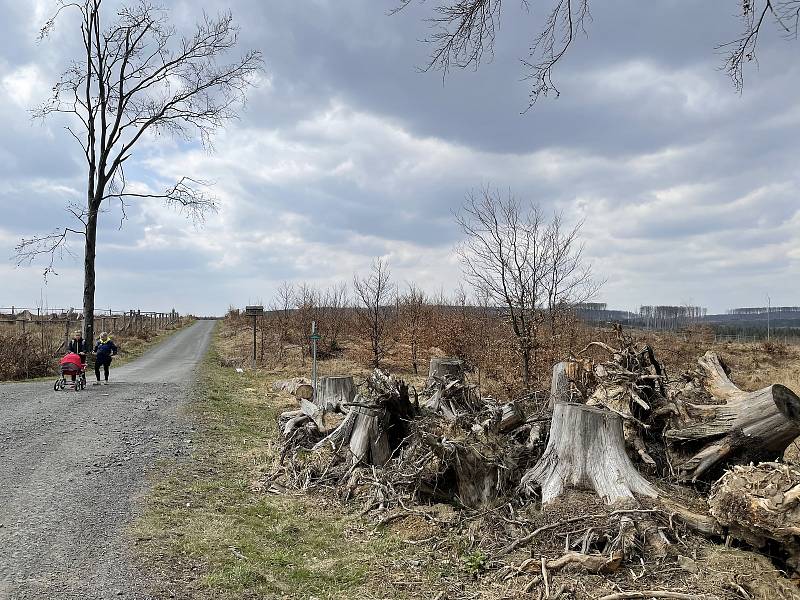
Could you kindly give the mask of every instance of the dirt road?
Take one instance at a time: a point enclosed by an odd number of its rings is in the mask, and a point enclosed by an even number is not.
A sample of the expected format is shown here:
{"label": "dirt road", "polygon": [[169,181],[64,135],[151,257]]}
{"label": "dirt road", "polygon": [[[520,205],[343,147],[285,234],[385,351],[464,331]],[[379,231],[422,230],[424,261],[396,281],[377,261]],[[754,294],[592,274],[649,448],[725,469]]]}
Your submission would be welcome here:
{"label": "dirt road", "polygon": [[191,424],[181,417],[180,408],[186,400],[194,368],[207,349],[214,321],[201,321],[175,334],[140,359],[117,369],[112,366],[110,386],[89,386],[84,392],[53,392],[51,381],[0,385],[0,599],[80,598],[86,600],[110,598],[147,598],[144,576],[134,568],[130,541],[124,530],[136,513],[150,473],[159,458],[188,454],[193,434]]}

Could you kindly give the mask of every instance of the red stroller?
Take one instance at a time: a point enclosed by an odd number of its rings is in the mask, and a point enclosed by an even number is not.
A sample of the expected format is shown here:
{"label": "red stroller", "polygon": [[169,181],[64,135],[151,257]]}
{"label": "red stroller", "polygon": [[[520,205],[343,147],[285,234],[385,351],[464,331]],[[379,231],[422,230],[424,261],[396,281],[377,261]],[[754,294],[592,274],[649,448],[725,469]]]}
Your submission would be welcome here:
{"label": "red stroller", "polygon": [[82,362],[80,355],[73,353],[69,353],[62,358],[60,362],[60,369],[61,377],[54,384],[54,390],[57,391],[68,389],[73,389],[76,391],[86,388],[85,363]]}

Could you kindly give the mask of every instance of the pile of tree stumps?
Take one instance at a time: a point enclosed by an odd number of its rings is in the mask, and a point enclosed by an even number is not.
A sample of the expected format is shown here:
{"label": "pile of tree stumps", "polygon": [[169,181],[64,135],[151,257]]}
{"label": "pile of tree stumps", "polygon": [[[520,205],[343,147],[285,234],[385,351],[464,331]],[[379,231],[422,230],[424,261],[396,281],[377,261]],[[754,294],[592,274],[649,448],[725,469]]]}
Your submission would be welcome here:
{"label": "pile of tree stumps", "polygon": [[529,397],[502,402],[479,396],[459,359],[432,359],[425,389],[410,397],[408,384],[378,369],[358,385],[348,377],[326,378],[308,399],[303,381],[282,382],[278,388],[298,395],[298,409],[282,414],[280,424],[288,450],[272,480],[301,487],[339,490],[342,499],[361,499],[364,514],[373,513],[382,524],[423,509],[410,509],[443,502],[466,509],[511,511],[502,522],[492,521],[495,556],[506,556],[531,543],[546,524],[522,534],[518,526],[525,521],[518,511],[569,503],[575,494],[592,496],[609,508],[566,520],[588,522],[594,516],[608,525],[587,525],[579,541],[567,535],[564,555],[546,562],[543,569],[576,568],[595,573],[611,573],[629,560],[675,557],[673,546],[686,532],[714,540],[733,539],[756,549],[780,547],[789,567],[799,569],[797,537],[800,533],[800,472],[775,462],[746,467],[751,461],[776,461],[800,431],[800,400],[790,389],[776,384],[751,393],[732,384],[725,363],[711,351],[700,358],[696,369],[672,379],[649,346],[640,347],[620,336],[618,346],[594,341],[575,356],[554,365],[551,389],[542,407]]}

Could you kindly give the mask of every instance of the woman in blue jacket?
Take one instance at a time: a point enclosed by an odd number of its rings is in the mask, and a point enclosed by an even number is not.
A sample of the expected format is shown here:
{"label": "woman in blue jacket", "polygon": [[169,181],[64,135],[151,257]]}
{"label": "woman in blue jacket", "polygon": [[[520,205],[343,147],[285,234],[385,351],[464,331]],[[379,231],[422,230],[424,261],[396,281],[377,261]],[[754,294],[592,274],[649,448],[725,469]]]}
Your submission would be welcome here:
{"label": "woman in blue jacket", "polygon": [[105,379],[104,384],[108,385],[109,368],[112,361],[112,357],[117,354],[118,349],[107,333],[103,331],[94,349],[96,355],[95,366],[95,371],[97,382],[93,385],[100,385],[100,368],[103,367]]}

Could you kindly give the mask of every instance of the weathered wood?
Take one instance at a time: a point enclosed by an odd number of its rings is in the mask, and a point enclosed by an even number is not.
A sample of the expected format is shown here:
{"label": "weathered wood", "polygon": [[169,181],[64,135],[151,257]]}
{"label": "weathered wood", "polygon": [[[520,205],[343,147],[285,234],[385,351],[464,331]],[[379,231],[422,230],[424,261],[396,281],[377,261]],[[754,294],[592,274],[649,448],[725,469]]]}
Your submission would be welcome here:
{"label": "weathered wood", "polygon": [[665,431],[665,437],[671,444],[671,451],[681,473],[685,478],[695,480],[728,459],[751,462],[778,458],[800,433],[800,398],[790,389],[778,383],[754,392],[742,391],[730,381],[716,353],[707,352],[698,362],[705,374],[703,385],[712,397],[723,404],[699,405],[686,402],[681,403],[673,427]]}
{"label": "weathered wood", "polygon": [[430,395],[424,403],[429,410],[439,414],[447,420],[453,422],[463,416],[476,414],[483,408],[483,404],[478,397],[473,387],[466,384],[462,381],[447,378],[443,379],[437,379],[426,390]]}
{"label": "weathered wood", "polygon": [[435,378],[446,378],[464,382],[464,364],[461,359],[453,357],[435,357],[430,359],[428,381],[429,386],[433,383]]}
{"label": "weathered wood", "polygon": [[510,456],[501,445],[493,443],[491,436],[476,439],[455,441],[429,434],[422,434],[422,443],[433,450],[442,459],[442,464],[449,465],[454,475],[457,499],[461,505],[472,508],[481,508],[492,504],[508,489],[513,486],[512,479],[518,468],[515,456]]}
{"label": "weathered wood", "polygon": [[544,453],[536,465],[523,476],[521,485],[530,488],[535,484],[541,485],[542,503],[550,503],[569,487],[595,491],[608,504],[621,500],[630,499],[638,495],[657,497],[658,491],[639,474],[625,452],[621,418],[610,411],[578,404],[558,403],[554,409],[549,440]]}
{"label": "weathered wood", "polygon": [[553,571],[557,571],[570,566],[574,566],[582,569],[590,573],[612,573],[617,571],[622,564],[624,555],[620,552],[616,552],[609,556],[597,554],[586,554],[578,552],[568,552],[561,557],[546,562],[547,569]]}
{"label": "weathered wood", "polygon": [[309,380],[304,378],[291,378],[293,379],[275,381],[272,385],[273,391],[284,391],[295,396],[295,397],[299,399],[312,400],[314,393],[314,389]]}
{"label": "weathered wood", "polygon": [[571,394],[571,388],[569,380],[567,376],[567,362],[559,362],[554,365],[552,371],[550,397],[549,395],[548,407],[552,410],[555,404],[559,402],[568,402],[572,401]]}
{"label": "weathered wood", "polygon": [[497,423],[496,430],[501,433],[506,433],[516,428],[525,422],[525,415],[516,403],[506,403],[498,407]]}
{"label": "weathered wood", "polygon": [[769,462],[756,465],[736,466],[721,477],[713,486],[708,501],[712,516],[725,526],[732,537],[746,542],[756,548],[763,548],[770,540],[779,543],[789,557],[789,563],[796,571],[800,566],[800,544],[796,536],[800,536],[800,470],[785,464]]}
{"label": "weathered wood", "polygon": [[356,388],[352,376],[332,376],[319,379],[318,390],[315,399],[315,403],[325,411],[340,411],[344,405],[352,402],[356,395]]}
{"label": "weathered wood", "polygon": [[360,462],[379,466],[385,464],[407,436],[408,424],[418,409],[409,401],[408,387],[403,381],[390,376],[376,369],[365,384],[363,393],[356,395],[343,422],[327,436],[313,447],[316,451],[328,446],[338,453],[346,451],[355,464]]}
{"label": "weathered wood", "polygon": [[695,512],[675,502],[665,499],[661,499],[663,506],[688,527],[693,530],[704,535],[709,536],[721,537],[725,534],[725,530],[717,519],[712,516]]}

